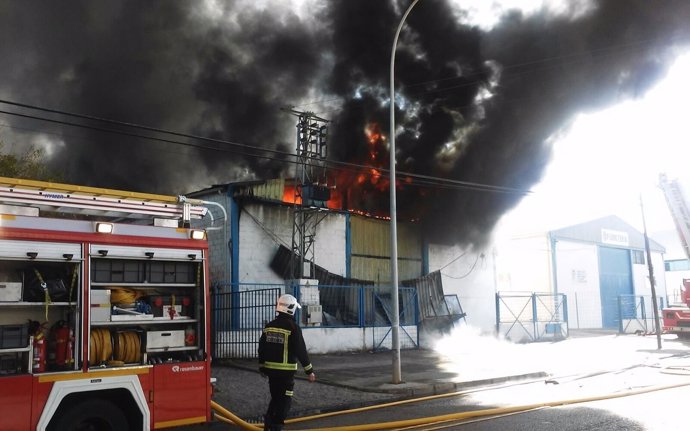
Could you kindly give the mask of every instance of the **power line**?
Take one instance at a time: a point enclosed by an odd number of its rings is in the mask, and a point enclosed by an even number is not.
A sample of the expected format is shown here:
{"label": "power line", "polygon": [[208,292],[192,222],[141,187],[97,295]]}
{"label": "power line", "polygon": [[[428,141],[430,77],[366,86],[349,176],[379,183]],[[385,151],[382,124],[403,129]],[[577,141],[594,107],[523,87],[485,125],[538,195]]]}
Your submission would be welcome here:
{"label": "power line", "polygon": [[480,257],[484,257],[483,253],[481,254],[477,254],[474,262],[469,270],[464,274],[460,276],[453,276],[443,273],[442,274],[447,277],[458,280],[461,279],[468,277],[474,270],[480,258]]}
{"label": "power line", "polygon": [[[43,121],[52,123],[88,129],[103,132],[138,138],[178,145],[213,151],[226,152],[230,152],[248,156],[273,160],[282,160],[279,159],[252,153],[244,153],[237,151],[231,151],[227,149],[217,148],[186,142],[179,141],[163,138],[138,134],[129,132],[101,127],[82,124],[36,116],[1,110],[0,114],[10,115],[30,119]],[[263,149],[251,147],[261,152]],[[289,160],[284,160],[288,162]]]}
{"label": "power line", "polygon": [[[0,110],[0,114],[4,114],[69,126],[149,140],[207,150],[231,153],[285,163],[297,163],[295,154],[276,150],[261,148],[246,144],[161,129],[143,125],[42,107],[1,99],[0,103],[7,104],[27,109],[33,109],[45,112],[102,122],[110,124],[192,139],[227,145],[256,152],[246,152],[197,144],[148,135],[143,135],[126,131],[32,115],[15,112]],[[522,194],[529,194],[528,190],[463,181],[406,172],[398,172],[402,175],[411,179],[416,182],[410,185],[444,188]],[[389,178],[389,170],[375,166],[330,160],[326,160],[325,164],[333,169],[349,172],[360,173],[362,169],[376,169],[382,177]],[[262,153],[267,153],[282,157],[273,157]]]}
{"label": "power line", "polygon": [[[0,103],[35,110],[84,119],[144,130],[154,132],[167,134],[175,136],[229,145],[244,148],[257,149],[261,151],[288,156],[292,156],[294,154],[277,150],[265,149],[245,144],[238,143],[230,141],[211,138],[197,135],[189,134],[167,130],[144,125],[82,114],[48,108],[11,101],[0,98]],[[1,110],[0,112],[15,115]],[[107,130],[111,132],[118,133],[117,131]],[[36,118],[51,121],[44,118]],[[77,125],[70,122],[69,125]],[[90,127],[88,126],[83,126],[79,125],[79,127]]]}

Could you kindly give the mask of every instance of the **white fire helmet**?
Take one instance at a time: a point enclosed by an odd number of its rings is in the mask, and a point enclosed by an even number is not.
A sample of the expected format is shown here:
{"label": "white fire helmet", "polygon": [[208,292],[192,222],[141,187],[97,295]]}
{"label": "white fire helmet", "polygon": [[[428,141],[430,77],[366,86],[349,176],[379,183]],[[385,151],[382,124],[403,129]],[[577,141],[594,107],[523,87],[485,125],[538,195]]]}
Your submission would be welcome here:
{"label": "white fire helmet", "polygon": [[276,307],[276,311],[279,312],[285,313],[289,315],[294,315],[297,308],[301,308],[300,304],[297,301],[295,297],[289,294],[286,294],[281,296],[278,300]]}

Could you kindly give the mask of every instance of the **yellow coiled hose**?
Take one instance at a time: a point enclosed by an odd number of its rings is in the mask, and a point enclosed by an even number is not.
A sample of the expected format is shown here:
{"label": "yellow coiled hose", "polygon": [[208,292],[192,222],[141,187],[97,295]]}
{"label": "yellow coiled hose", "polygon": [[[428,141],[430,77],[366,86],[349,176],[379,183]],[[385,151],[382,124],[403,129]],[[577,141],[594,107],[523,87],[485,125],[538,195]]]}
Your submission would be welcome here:
{"label": "yellow coiled hose", "polygon": [[126,331],[118,332],[113,335],[109,329],[103,328],[97,328],[91,330],[90,341],[90,345],[89,362],[91,366],[97,366],[104,363],[113,366],[123,365],[126,363],[135,363],[141,361],[141,341],[140,334],[135,331]]}
{"label": "yellow coiled hose", "polygon": [[118,332],[118,338],[117,347],[114,354],[114,359],[126,363],[130,363],[139,362],[141,357],[141,340],[138,332],[131,331],[127,331],[125,332]]}
{"label": "yellow coiled hose", "polygon": [[102,328],[92,329],[90,336],[90,342],[89,363],[93,366],[99,365],[107,360],[111,359],[112,353],[112,342],[110,332],[108,329]]}
{"label": "yellow coiled hose", "polygon": [[111,287],[111,303],[116,304],[132,304],[142,297],[145,296],[145,292],[133,289],[117,287]]}

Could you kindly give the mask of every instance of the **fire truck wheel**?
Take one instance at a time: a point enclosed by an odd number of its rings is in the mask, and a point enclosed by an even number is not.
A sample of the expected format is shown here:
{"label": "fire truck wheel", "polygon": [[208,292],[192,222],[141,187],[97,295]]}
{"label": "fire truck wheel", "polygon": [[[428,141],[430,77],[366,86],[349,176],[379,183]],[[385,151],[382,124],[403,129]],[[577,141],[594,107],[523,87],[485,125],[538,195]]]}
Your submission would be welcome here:
{"label": "fire truck wheel", "polygon": [[109,401],[100,399],[94,399],[82,402],[66,411],[58,420],[55,424],[54,430],[103,431],[125,431],[129,430],[129,425],[124,412],[118,407]]}

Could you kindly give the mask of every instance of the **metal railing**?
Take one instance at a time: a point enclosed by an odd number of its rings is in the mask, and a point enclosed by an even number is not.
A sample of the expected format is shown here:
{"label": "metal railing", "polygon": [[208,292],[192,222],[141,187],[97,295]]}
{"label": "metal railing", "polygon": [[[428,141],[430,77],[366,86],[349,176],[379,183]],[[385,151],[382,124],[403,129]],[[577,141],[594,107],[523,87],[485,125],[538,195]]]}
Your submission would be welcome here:
{"label": "metal railing", "polygon": [[497,333],[515,341],[540,341],[546,339],[558,339],[567,337],[569,333],[568,320],[567,297],[563,294],[533,293],[506,293],[496,292],[496,329]]}
{"label": "metal railing", "polygon": [[[338,327],[357,327],[390,326],[392,308],[390,287],[370,286],[350,286],[318,285],[318,299],[315,299],[321,307],[323,315],[319,326]],[[400,287],[399,296],[400,325],[418,325],[419,316],[415,289]],[[304,298],[301,287],[297,285],[288,287],[288,292],[294,295],[303,306],[309,305],[309,301]],[[304,319],[300,319],[303,326],[311,326]]]}
{"label": "metal railing", "polygon": [[[264,325],[274,318],[277,299],[283,292],[293,294],[303,306],[296,314],[295,319],[304,328],[318,327],[343,328],[350,327],[373,328],[374,345],[383,346],[390,331],[392,316],[391,292],[389,287],[361,286],[318,286],[316,297],[311,289],[307,298],[299,285],[244,283],[234,285],[230,283],[217,283],[213,288],[211,297],[212,317],[212,335],[213,353],[215,358],[249,358],[256,357],[259,339]],[[399,291],[399,322],[402,329],[401,348],[418,347],[418,336],[419,310],[416,289],[403,287]],[[317,305],[320,309],[321,316],[312,315],[315,311],[309,305]]]}
{"label": "metal railing", "polygon": [[[618,311],[619,333],[624,334],[636,333],[639,334],[647,334],[655,332],[654,316],[651,296],[647,296],[627,294],[618,296]],[[664,302],[663,298],[658,298],[659,315],[661,315],[661,311],[664,307]]]}
{"label": "metal railing", "polygon": [[215,286],[211,294],[212,326],[211,336],[213,349],[213,357],[218,359],[237,358],[252,358],[257,356],[259,339],[265,324],[275,318],[275,304],[282,291],[282,285],[245,285],[239,290],[233,290],[229,284],[220,284]]}

